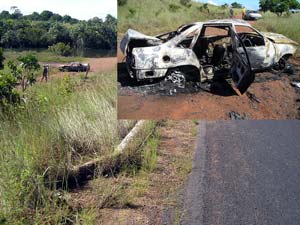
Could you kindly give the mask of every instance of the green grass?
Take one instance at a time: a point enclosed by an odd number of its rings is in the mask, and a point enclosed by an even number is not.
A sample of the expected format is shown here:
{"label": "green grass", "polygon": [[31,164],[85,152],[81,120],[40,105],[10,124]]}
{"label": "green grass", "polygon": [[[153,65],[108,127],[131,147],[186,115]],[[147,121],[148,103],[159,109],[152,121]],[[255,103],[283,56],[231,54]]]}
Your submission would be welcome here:
{"label": "green grass", "polygon": [[201,10],[200,7],[204,4],[193,2],[191,7],[186,7],[180,4],[179,0],[171,1],[173,0],[155,0],[151,1],[143,0],[128,0],[126,5],[118,7],[118,29],[119,33],[125,33],[128,28],[132,28],[150,35],[154,35],[159,33],[173,30],[185,23],[195,22],[200,21],[204,21],[210,19],[229,18],[229,9],[225,7],[225,9],[208,4],[209,12],[205,10]]}
{"label": "green grass", "polygon": [[5,49],[4,52],[4,56],[6,59],[6,61],[11,60],[16,61],[17,57],[27,55],[25,54],[31,53],[37,57],[41,62],[57,62],[64,63],[78,61],[82,61],[85,59],[82,57],[72,57],[74,56],[67,57],[58,55],[46,50],[24,50],[20,51],[14,50]]}
{"label": "green grass", "polygon": [[278,17],[276,14],[269,12],[263,14],[263,18],[255,23],[254,26],[255,27],[260,30],[263,31],[279,33],[284,35],[299,43],[300,43],[300,31],[299,27],[300,17],[300,13],[292,14],[289,16],[284,16]]}
{"label": "green grass", "polygon": [[[57,193],[55,186],[56,173],[63,171],[68,167],[85,161],[95,157],[100,157],[110,153],[119,142],[123,135],[117,130],[128,130],[132,123],[122,121],[118,123],[116,119],[116,70],[105,73],[91,73],[89,79],[83,79],[83,75],[61,79],[54,79],[47,83],[39,83],[28,88],[24,95],[25,103],[14,107],[7,107],[0,112],[0,217],[4,224],[66,224],[66,220],[72,220],[74,225],[81,220],[81,212],[69,208]],[[44,174],[50,174],[48,182],[53,188],[51,190],[45,185]]]}

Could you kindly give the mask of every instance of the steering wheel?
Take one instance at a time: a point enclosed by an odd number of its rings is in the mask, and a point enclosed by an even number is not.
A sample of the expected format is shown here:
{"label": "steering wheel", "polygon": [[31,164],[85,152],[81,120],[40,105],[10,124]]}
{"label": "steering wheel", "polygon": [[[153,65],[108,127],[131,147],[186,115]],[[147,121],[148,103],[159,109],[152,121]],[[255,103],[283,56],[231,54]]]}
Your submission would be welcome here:
{"label": "steering wheel", "polygon": [[246,47],[253,47],[253,45],[252,41],[248,38],[246,34],[240,34],[240,38],[245,46]]}
{"label": "steering wheel", "polygon": [[245,38],[243,41],[243,42],[246,48],[247,47],[253,47],[253,45],[250,39],[249,38]]}

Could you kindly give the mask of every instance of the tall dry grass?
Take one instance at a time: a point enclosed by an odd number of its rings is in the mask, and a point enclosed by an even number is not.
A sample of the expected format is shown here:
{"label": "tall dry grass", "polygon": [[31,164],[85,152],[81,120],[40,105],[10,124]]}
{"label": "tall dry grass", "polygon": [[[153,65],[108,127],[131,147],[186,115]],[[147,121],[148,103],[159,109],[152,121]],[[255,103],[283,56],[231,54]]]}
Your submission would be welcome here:
{"label": "tall dry grass", "polygon": [[77,224],[82,223],[81,212],[71,208],[67,205],[63,195],[55,187],[56,179],[45,181],[44,176],[50,169],[54,174],[64,170],[71,165],[80,163],[91,158],[109,154],[119,142],[121,137],[118,127],[124,130],[129,129],[133,122],[116,122],[116,81],[115,70],[104,74],[100,73],[92,74],[90,78],[86,80],[79,76],[53,80],[46,84],[37,84],[28,89],[24,97],[24,103],[17,106],[8,106],[0,111],[0,218],[0,224]]}
{"label": "tall dry grass", "polygon": [[300,21],[300,13],[293,14],[282,16],[280,17],[273,13],[269,12],[263,14],[263,18],[256,22],[254,25],[257,29],[264,31],[271,32],[279,33],[284,35],[299,43],[300,45],[300,31],[299,27]]}
{"label": "tall dry grass", "polygon": [[229,18],[229,8],[225,8],[219,7],[212,5],[208,5],[208,10],[203,8],[203,3],[192,1],[192,5],[188,7],[182,5],[179,0],[155,0],[151,1],[143,0],[127,0],[127,3],[125,5],[118,7],[118,33],[125,33],[128,28],[132,28],[150,35],[154,35],[159,33],[173,30],[183,24],[188,23],[200,21],[204,21],[210,19]]}

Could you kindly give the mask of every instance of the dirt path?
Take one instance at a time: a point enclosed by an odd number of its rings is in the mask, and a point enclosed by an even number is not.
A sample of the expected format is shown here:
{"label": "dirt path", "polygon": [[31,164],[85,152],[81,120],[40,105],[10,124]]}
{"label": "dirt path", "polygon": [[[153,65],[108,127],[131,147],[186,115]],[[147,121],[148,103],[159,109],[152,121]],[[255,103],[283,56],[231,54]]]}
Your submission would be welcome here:
{"label": "dirt path", "polygon": [[122,96],[118,96],[118,118],[127,119],[132,119],[136,118],[143,119],[199,119],[212,120],[229,119],[229,112],[234,111],[242,115],[248,119],[284,119],[299,118],[299,112],[297,108],[297,101],[299,101],[299,96],[291,85],[289,79],[285,79],[276,81],[271,81],[260,83],[254,83],[249,90],[259,99],[260,103],[253,101],[247,95],[237,96],[239,95],[226,96],[222,96],[207,92],[203,92],[192,94],[181,94],[173,96],[166,96],[152,95],[146,96],[142,95]]}
{"label": "dirt path", "polygon": [[[89,63],[91,68],[90,72],[104,72],[109,71],[115,68],[116,68],[117,62],[117,57],[105,57],[103,58],[85,58],[83,62],[84,63]],[[50,80],[54,78],[60,78],[71,75],[76,75],[81,73],[71,72],[60,72],[56,69],[62,64],[64,64],[65,63],[51,62],[46,62],[48,63],[41,62],[42,66],[44,64],[49,64],[50,66],[50,73],[49,78]],[[55,69],[53,73],[52,71],[53,71],[53,67]]]}
{"label": "dirt path", "polygon": [[[250,87],[247,93],[239,97],[228,82],[218,82],[209,90],[195,89],[184,89],[185,93],[174,93],[173,88],[162,91],[160,84],[143,85],[139,86],[133,83],[129,83],[129,86],[122,86],[123,78],[119,84],[118,90],[119,94],[118,99],[118,118],[123,119],[188,119],[223,120],[230,119],[230,113],[235,112],[245,119],[300,119],[300,89],[292,86],[291,82],[296,81],[300,82],[300,59],[294,58],[289,61],[294,65],[295,69],[294,75],[284,74],[279,75],[268,72],[256,74],[256,80]],[[168,94],[168,90],[172,91],[172,95]],[[251,95],[257,98],[251,98]]]}

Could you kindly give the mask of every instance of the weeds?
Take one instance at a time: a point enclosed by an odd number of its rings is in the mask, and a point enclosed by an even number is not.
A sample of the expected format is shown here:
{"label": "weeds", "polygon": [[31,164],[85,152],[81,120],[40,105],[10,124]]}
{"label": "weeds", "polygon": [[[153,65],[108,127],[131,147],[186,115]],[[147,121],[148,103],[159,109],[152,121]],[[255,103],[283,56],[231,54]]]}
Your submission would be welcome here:
{"label": "weeds", "polygon": [[300,43],[300,31],[297,25],[299,23],[300,19],[300,14],[291,14],[290,16],[282,17],[278,17],[276,14],[269,12],[263,14],[263,18],[256,22],[254,25],[256,28],[262,31],[273,32],[282,34],[286,36],[299,43]]}
{"label": "weeds", "polygon": [[[117,127],[115,98],[116,94],[114,71],[104,75],[92,74],[90,78],[84,82],[78,77],[71,77],[54,80],[46,84],[37,84],[29,88],[24,94],[24,102],[17,106],[9,107],[4,111],[0,111],[0,144],[1,148],[0,155],[0,220],[5,224],[84,224],[80,211],[71,208],[62,199],[58,198],[55,190],[56,182],[55,178],[59,171],[65,171],[70,166],[93,157],[101,156],[111,152],[120,139]],[[45,186],[44,174],[52,171],[47,181],[48,186]],[[132,124],[124,122],[119,125],[125,129]],[[49,189],[49,185],[53,188]]]}
{"label": "weeds", "polygon": [[[229,19],[229,9],[201,3],[195,1],[185,0],[178,0],[174,1],[170,0],[164,0],[163,2],[159,0],[152,1],[140,0],[127,0],[126,5],[119,6],[118,11],[119,22],[118,25],[118,31],[122,33],[126,32],[129,27],[145,33],[152,35],[176,29],[176,28],[185,23],[189,23],[199,21],[204,21],[210,19],[214,19],[228,17]],[[161,7],[163,3],[165,7]],[[133,7],[135,11],[132,11]],[[200,7],[202,11],[199,11]]]}

